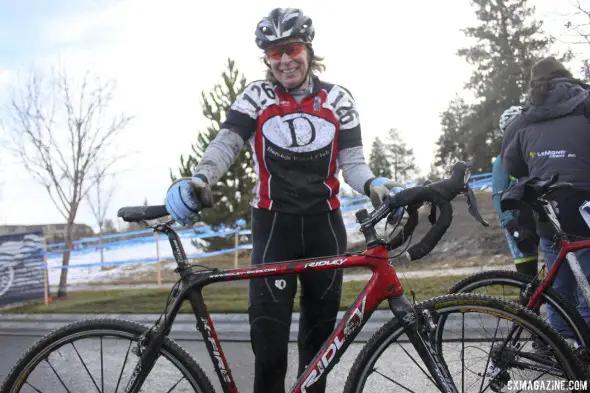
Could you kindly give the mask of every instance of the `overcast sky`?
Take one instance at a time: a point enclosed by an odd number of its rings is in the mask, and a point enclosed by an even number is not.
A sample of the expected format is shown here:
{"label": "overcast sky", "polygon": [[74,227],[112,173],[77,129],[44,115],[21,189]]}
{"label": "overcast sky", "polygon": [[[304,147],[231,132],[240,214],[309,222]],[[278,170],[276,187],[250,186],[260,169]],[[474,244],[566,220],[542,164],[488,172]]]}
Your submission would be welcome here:
{"label": "overcast sky", "polygon": [[[208,2],[189,0],[0,0],[0,99],[6,99],[7,90],[30,66],[45,68],[60,61],[74,74],[89,69],[104,78],[117,80],[115,103],[117,109],[135,117],[118,140],[117,151],[127,155],[117,166],[116,187],[108,216],[114,219],[119,206],[141,204],[146,197],[150,204],[162,204],[169,182],[169,169],[178,167],[180,154],[188,153],[197,133],[207,125],[201,115],[200,92],[211,88],[219,79],[227,58],[232,57],[249,82],[262,77],[264,69],[253,34],[256,23],[273,8],[279,6],[301,7],[312,18],[316,29],[315,52],[324,57],[327,69],[321,78],[347,87],[355,98],[360,115],[366,156],[374,138],[393,127],[398,128],[409,146],[413,148],[420,168],[427,172],[434,155],[436,141],[440,133],[439,115],[468,79],[472,69],[464,60],[455,55],[457,49],[469,44],[460,29],[475,24],[475,15],[468,0],[376,1],[294,1],[290,2],[229,0]],[[0,155],[0,224],[23,224],[64,222],[44,190],[21,168],[15,158],[3,151]],[[537,7],[537,15],[554,34],[563,34],[563,16],[574,11],[569,0],[537,0],[529,2]],[[91,211],[83,204],[76,221],[95,226]]]}

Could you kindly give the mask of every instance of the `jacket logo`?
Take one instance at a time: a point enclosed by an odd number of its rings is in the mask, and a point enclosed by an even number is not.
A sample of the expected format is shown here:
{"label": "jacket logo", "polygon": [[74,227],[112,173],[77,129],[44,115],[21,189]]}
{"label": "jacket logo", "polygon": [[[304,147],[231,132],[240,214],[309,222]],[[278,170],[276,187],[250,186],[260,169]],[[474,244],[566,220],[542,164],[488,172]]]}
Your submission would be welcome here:
{"label": "jacket logo", "polygon": [[327,120],[317,116],[306,113],[292,113],[284,116],[275,116],[267,120],[262,127],[262,133],[267,140],[276,146],[294,153],[305,153],[314,152],[325,148],[333,142],[336,134],[336,126]]}
{"label": "jacket logo", "polygon": [[[315,141],[316,137],[316,130],[314,125],[312,121],[305,117],[300,117],[302,118],[294,118],[286,120],[287,125],[288,124],[291,134],[291,138],[292,144],[288,147],[299,147],[308,145]],[[300,121],[306,121],[308,124],[310,132],[308,141],[300,140],[297,137],[295,125],[295,119],[300,119]]]}
{"label": "jacket logo", "polygon": [[570,153],[569,154],[567,150],[545,150],[547,151],[533,152],[529,152],[529,157],[532,158],[538,157],[559,158],[575,158],[577,154],[573,153]]}

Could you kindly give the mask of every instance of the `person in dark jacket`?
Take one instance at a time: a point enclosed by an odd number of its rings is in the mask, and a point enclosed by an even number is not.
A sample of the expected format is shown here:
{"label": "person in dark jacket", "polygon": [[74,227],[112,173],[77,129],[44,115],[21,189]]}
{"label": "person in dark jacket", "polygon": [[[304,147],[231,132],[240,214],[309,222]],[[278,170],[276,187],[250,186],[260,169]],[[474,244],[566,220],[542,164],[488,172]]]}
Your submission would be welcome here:
{"label": "person in dark jacket", "polygon": [[[535,276],[537,273],[538,257],[538,238],[536,233],[535,222],[532,208],[524,204],[521,209],[502,211],[501,206],[501,199],[504,193],[515,183],[516,179],[508,175],[503,166],[501,156],[497,156],[493,163],[492,176],[492,197],[494,206],[498,213],[501,228],[502,228],[517,271],[530,276]],[[503,134],[508,126],[520,116],[522,110],[522,106],[511,106],[502,113],[499,120],[499,129]]]}
{"label": "person in dark jacket", "polygon": [[[527,104],[523,108],[521,115],[508,127],[505,137],[502,156],[506,171],[517,179],[526,176],[548,179],[554,174],[559,174],[559,180],[572,183],[574,187],[556,190],[549,197],[556,203],[560,224],[571,240],[590,239],[590,229],[580,214],[579,207],[586,201],[590,201],[590,102],[588,86],[573,78],[572,74],[558,61],[551,56],[538,62],[532,67]],[[568,264],[564,264],[560,270],[553,286],[573,304],[578,304],[578,310],[590,326],[590,310],[576,284]],[[546,224],[539,223],[540,248],[544,256],[549,269],[553,265],[559,251],[553,240],[553,234]],[[563,321],[548,307],[550,323],[565,337],[572,337],[571,333]],[[576,253],[586,277],[590,280],[590,250],[583,250]]]}

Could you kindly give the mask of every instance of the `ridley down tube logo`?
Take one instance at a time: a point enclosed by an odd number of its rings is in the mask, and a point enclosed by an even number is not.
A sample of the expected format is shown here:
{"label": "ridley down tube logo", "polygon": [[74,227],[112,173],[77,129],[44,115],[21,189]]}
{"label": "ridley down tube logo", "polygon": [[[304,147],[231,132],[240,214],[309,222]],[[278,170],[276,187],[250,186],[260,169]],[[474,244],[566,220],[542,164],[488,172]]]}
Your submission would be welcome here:
{"label": "ridley down tube logo", "polygon": [[300,393],[309,393],[313,392],[312,386],[322,377],[329,366],[336,357],[343,345],[355,330],[360,328],[364,317],[366,302],[366,294],[360,304],[351,313],[341,334],[337,334],[333,339],[315,364],[315,366],[307,376],[301,386]]}

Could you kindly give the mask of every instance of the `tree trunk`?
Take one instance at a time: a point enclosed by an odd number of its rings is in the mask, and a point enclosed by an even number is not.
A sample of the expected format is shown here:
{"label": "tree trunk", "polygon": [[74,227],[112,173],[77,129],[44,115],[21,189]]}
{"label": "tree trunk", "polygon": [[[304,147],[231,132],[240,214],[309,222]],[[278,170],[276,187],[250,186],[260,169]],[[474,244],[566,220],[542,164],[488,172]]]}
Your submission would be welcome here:
{"label": "tree trunk", "polygon": [[68,268],[70,260],[71,255],[71,251],[73,247],[73,219],[71,218],[67,221],[66,231],[65,244],[66,250],[63,255],[62,266],[58,291],[57,295],[58,299],[67,296],[67,284]]}

